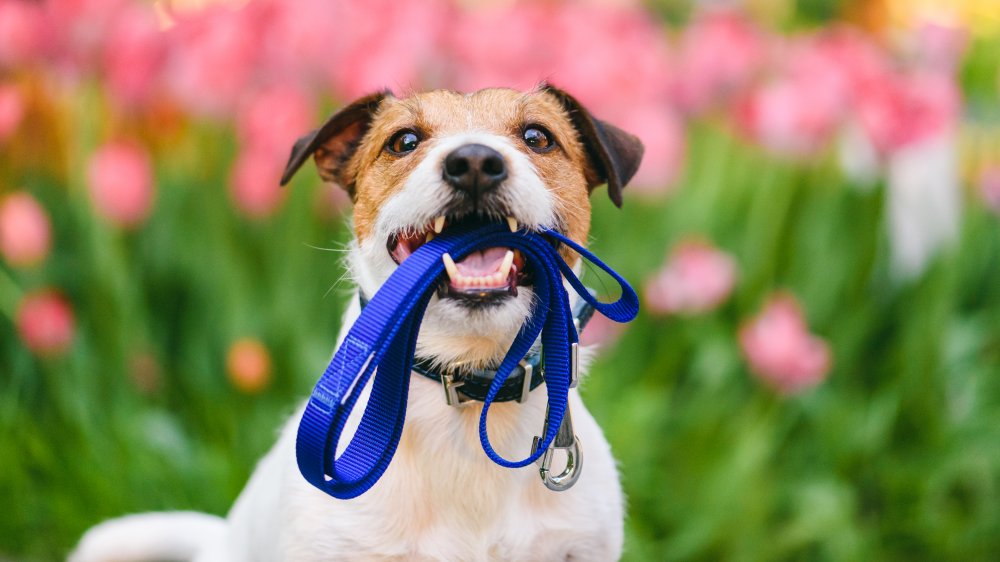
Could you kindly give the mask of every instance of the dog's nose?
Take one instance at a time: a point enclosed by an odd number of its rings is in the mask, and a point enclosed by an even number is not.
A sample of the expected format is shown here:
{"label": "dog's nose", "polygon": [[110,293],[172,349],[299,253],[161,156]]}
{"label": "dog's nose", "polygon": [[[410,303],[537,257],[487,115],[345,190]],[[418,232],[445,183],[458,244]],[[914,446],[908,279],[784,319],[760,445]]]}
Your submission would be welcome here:
{"label": "dog's nose", "polygon": [[496,150],[487,146],[479,144],[468,144],[460,147],[451,152],[444,160],[444,179],[453,187],[474,196],[478,196],[495,188],[507,177],[506,165],[503,156]]}

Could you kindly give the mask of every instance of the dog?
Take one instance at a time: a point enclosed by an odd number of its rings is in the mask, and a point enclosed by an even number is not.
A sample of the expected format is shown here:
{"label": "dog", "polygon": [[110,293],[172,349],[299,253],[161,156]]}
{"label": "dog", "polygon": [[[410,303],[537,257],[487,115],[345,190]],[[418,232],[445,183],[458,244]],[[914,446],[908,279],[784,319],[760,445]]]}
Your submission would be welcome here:
{"label": "dog", "polygon": [[[350,500],[335,500],[306,482],[296,466],[295,439],[302,408],[287,422],[277,443],[260,463],[226,519],[188,512],[135,515],[106,522],[85,533],[70,562],[100,562],[134,560],[192,560],[199,562],[362,560],[544,560],[603,561],[619,559],[623,543],[623,497],[615,462],[606,439],[574,389],[569,398],[574,430],[588,461],[574,488],[559,492],[548,490],[534,468],[506,469],[495,464],[483,453],[477,433],[482,402],[447,403],[440,383],[415,374],[411,378],[404,429],[397,450],[383,477],[367,493]],[[571,95],[545,83],[529,92],[495,88],[468,94],[440,90],[397,97],[388,91],[369,95],[346,106],[295,144],[281,183],[285,183],[312,156],[321,177],[344,188],[353,200],[353,237],[348,266],[358,289],[346,310],[340,339],[360,314],[362,297],[371,298],[399,265],[426,240],[455,224],[470,221],[498,221],[516,229],[554,229],[584,245],[590,229],[591,193],[605,183],[612,202],[621,207],[623,189],[638,168],[644,149],[637,137],[596,118]],[[448,275],[429,304],[416,343],[416,357],[440,369],[495,369],[532,310],[531,264],[507,248],[489,248],[447,265]],[[494,449],[507,458],[524,458],[542,428],[547,398],[544,383],[517,401],[498,403],[491,408],[489,430]],[[579,272],[580,258],[563,246],[559,253]],[[354,413],[363,411],[368,394],[363,395]],[[353,415],[346,436],[359,421]]]}

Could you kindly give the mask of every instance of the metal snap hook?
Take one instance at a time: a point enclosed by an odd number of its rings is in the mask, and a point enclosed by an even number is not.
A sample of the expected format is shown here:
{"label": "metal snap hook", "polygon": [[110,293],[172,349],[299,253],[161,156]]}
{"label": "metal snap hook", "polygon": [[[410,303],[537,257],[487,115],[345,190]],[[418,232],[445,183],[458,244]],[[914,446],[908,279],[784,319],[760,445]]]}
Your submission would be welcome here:
{"label": "metal snap hook", "polygon": [[[566,411],[555,438],[550,446],[536,462],[539,466],[539,474],[544,485],[549,489],[555,491],[565,491],[572,487],[576,482],[581,474],[583,461],[579,440],[573,431],[570,410],[567,403]],[[551,474],[551,464],[556,448],[567,452],[567,461],[565,469],[557,475]],[[532,455],[536,452],[543,438],[537,436],[533,438]],[[549,418],[547,410],[546,415],[546,426]]]}
{"label": "metal snap hook", "polygon": [[558,447],[549,447],[540,460],[539,473],[543,483],[548,489],[555,491],[565,491],[572,487],[580,477],[582,466],[582,456],[578,438],[574,437],[572,445],[563,449],[567,452],[567,461],[566,468],[558,475],[551,474],[550,466],[554,450]]}

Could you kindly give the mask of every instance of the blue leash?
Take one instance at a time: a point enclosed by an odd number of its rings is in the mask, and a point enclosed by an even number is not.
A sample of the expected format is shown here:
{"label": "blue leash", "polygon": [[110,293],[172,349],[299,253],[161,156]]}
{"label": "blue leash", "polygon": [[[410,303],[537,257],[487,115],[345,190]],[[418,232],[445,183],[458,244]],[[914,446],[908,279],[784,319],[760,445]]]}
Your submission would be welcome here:
{"label": "blue leash", "polygon": [[[314,388],[298,428],[296,452],[299,469],[307,481],[333,497],[347,500],[365,492],[379,480],[394,454],[402,432],[416,340],[423,314],[444,270],[441,254],[448,253],[458,260],[480,248],[501,246],[520,250],[534,270],[534,311],[520,330],[497,371],[485,399],[479,423],[480,443],[489,458],[503,467],[516,468],[529,465],[542,456],[554,440],[566,412],[571,373],[570,347],[578,341],[568,297],[561,280],[564,276],[577,293],[608,318],[620,322],[629,322],[638,312],[638,297],[630,285],[618,274],[583,247],[550,229],[543,233],[567,245],[613,277],[622,288],[621,298],[611,303],[600,303],[583,285],[550,242],[542,235],[523,231],[511,232],[504,226],[496,224],[476,228],[456,226],[418,248],[394,272],[361,313]],[[540,335],[545,353],[545,381],[548,392],[548,411],[545,433],[531,455],[521,460],[506,460],[493,449],[487,433],[488,410],[502,384]],[[334,456],[348,416],[377,367],[370,398],[355,435],[339,457]]]}

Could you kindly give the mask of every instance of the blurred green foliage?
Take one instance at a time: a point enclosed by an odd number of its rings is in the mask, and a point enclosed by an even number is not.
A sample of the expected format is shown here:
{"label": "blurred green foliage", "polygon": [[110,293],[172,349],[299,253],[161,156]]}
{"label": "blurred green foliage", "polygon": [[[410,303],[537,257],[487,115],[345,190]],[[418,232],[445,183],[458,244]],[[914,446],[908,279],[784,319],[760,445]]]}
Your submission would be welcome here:
{"label": "blurred green foliage", "polygon": [[[1000,335],[996,323],[1000,308],[1000,229],[996,218],[974,209],[967,218],[960,246],[937,263],[921,280],[908,284],[895,283],[886,268],[881,190],[864,193],[842,183],[829,164],[805,170],[774,162],[710,129],[694,134],[688,178],[668,207],[629,205],[620,216],[604,208],[597,214],[595,248],[635,280],[658,259],[664,244],[692,231],[707,235],[737,256],[742,276],[734,300],[717,313],[693,319],[640,317],[616,348],[599,359],[584,389],[586,400],[607,433],[619,460],[630,504],[628,560],[990,560],[1000,549],[1000,447],[1000,401]],[[798,398],[781,399],[746,375],[735,340],[736,325],[756,310],[765,291],[787,287],[803,298],[812,328],[831,341],[836,363],[827,383]]]}

